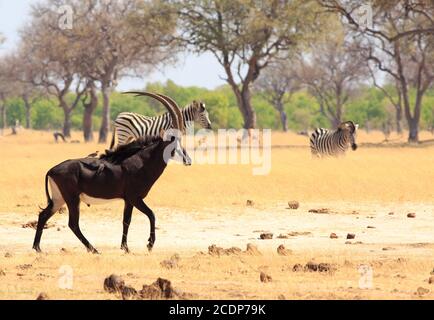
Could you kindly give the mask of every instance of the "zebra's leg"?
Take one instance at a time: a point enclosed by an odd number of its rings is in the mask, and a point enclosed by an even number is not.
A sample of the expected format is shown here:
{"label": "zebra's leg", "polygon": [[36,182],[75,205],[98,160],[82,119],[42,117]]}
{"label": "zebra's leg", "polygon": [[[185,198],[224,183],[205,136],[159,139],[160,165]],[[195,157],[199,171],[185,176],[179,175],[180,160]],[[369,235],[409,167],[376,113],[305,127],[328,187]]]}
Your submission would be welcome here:
{"label": "zebra's leg", "polygon": [[152,210],[146,205],[142,199],[138,199],[134,205],[134,206],[148,217],[150,221],[150,236],[148,240],[148,246],[147,246],[149,251],[152,251],[156,238],[155,233],[155,216]]}
{"label": "zebra's leg", "polygon": [[126,253],[129,253],[129,249],[127,244],[127,240],[128,232],[131,220],[133,207],[130,203],[125,202],[124,210],[123,215],[123,231],[121,247]]}

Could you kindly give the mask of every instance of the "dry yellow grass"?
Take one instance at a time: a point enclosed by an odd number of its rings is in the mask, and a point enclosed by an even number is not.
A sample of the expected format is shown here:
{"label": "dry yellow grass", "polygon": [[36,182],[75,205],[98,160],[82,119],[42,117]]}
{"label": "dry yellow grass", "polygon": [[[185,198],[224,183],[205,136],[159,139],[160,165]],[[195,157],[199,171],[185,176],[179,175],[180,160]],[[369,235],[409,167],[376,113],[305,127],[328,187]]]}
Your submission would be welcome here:
{"label": "dry yellow grass", "polygon": [[[313,298],[401,298],[434,298],[434,289],[427,281],[433,268],[434,192],[434,147],[398,147],[406,138],[390,137],[391,144],[385,144],[382,133],[359,133],[358,142],[361,146],[356,152],[349,152],[344,159],[311,160],[306,137],[282,133],[273,133],[272,170],[267,176],[253,176],[251,165],[194,165],[188,168],[181,165],[171,165],[154,187],[147,199],[148,204],[156,212],[158,223],[156,250],[150,255],[144,252],[149,222],[135,211],[129,239],[134,254],[124,255],[120,250],[122,202],[89,208],[82,206],[82,231],[103,254],[99,256],[89,256],[67,226],[67,215],[56,215],[51,222],[57,227],[45,230],[41,245],[46,254],[37,255],[30,250],[34,230],[21,228],[22,224],[37,218],[38,205],[45,206],[44,175],[49,168],[65,159],[81,157],[105,148],[96,144],[54,144],[51,133],[24,131],[17,136],[0,136],[0,273],[0,298],[34,299],[39,292],[45,291],[53,298],[80,299],[117,298],[102,291],[103,278],[116,272],[137,288],[152,282],[159,276],[171,279],[177,288],[193,294],[195,298],[227,298],[276,299],[281,293],[288,299]],[[236,246],[244,249],[248,242],[255,243],[265,255],[258,257],[245,256],[215,257],[197,254],[213,243],[226,247]],[[305,264],[313,258],[318,262],[333,263],[338,269],[332,274],[292,272],[292,266],[297,263]],[[70,265],[74,271],[74,290],[63,290],[57,287],[61,265]],[[359,264],[369,264],[373,269],[373,286],[369,289],[359,289]],[[286,239],[258,240],[260,230],[281,234],[293,231],[311,233]],[[167,270],[160,266],[160,262],[176,252],[182,256],[179,268]],[[294,251],[290,257],[277,256],[276,249],[280,243]],[[259,271],[265,271],[273,277],[272,283],[264,284],[259,281]],[[297,200],[302,204],[297,211],[285,209],[288,200]],[[322,207],[330,208],[331,214],[312,214],[307,210]],[[421,296],[415,293],[418,287],[430,288],[430,293]],[[356,239],[345,245],[347,232],[356,232]],[[421,133],[421,139],[432,139],[431,133]],[[416,219],[407,219],[407,212],[416,212]],[[331,232],[337,233],[340,239],[328,239]],[[247,199],[254,201],[254,207],[246,207]],[[32,264],[29,269],[21,270],[19,265]],[[62,247],[67,248],[70,253],[60,253]],[[6,252],[13,253],[11,258],[4,258]],[[80,139],[79,133],[75,133],[74,138]]]}

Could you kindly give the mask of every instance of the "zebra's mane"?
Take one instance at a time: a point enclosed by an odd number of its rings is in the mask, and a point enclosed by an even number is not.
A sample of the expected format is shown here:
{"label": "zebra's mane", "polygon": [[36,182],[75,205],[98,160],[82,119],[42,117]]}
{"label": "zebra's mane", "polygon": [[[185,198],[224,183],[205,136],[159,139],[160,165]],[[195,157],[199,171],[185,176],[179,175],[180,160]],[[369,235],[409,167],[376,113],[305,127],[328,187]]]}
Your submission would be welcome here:
{"label": "zebra's mane", "polygon": [[158,142],[159,142],[163,139],[158,136],[148,136],[142,137],[128,144],[118,146],[115,150],[106,150],[105,154],[102,154],[99,158],[113,164],[119,164],[137,153],[146,147]]}

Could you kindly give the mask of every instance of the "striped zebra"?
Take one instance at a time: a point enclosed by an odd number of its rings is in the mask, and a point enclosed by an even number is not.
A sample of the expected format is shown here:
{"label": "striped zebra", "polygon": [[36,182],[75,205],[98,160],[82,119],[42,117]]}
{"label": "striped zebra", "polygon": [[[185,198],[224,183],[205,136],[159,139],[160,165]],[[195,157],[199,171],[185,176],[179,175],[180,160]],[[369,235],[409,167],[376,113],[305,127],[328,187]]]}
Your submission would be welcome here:
{"label": "striped zebra", "polygon": [[328,130],[323,128],[319,128],[315,130],[312,134],[310,138],[310,144],[311,152],[313,156],[321,157],[328,156],[339,156],[345,154],[350,144],[353,151],[357,149],[356,138],[356,132],[358,128],[358,124],[354,124],[351,120],[340,124],[337,130],[333,131]]}
{"label": "striped zebra", "polygon": [[[161,130],[166,130],[172,127],[172,123],[169,113],[166,113],[159,116],[151,117],[135,113],[123,112],[118,115],[114,123],[113,137],[111,142],[110,149],[114,148],[116,134],[118,138],[118,145],[126,144],[140,137],[151,136],[156,136],[160,134]],[[211,129],[211,124],[208,112],[204,103],[195,101],[192,102],[192,103],[181,110],[184,121],[184,126],[188,129],[196,120],[204,128]]]}

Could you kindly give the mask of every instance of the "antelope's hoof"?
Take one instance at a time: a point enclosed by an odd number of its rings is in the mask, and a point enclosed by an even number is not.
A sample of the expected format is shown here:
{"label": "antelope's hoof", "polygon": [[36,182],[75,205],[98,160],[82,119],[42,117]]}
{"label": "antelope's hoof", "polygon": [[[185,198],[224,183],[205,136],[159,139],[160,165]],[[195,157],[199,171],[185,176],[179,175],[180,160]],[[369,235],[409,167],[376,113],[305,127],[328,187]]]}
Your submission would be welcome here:
{"label": "antelope's hoof", "polygon": [[129,248],[125,245],[122,245],[121,248],[125,253],[129,254],[130,252]]}
{"label": "antelope's hoof", "polygon": [[153,244],[148,244],[147,246],[148,252],[152,252],[153,248]]}
{"label": "antelope's hoof", "polygon": [[33,246],[33,248],[37,253],[41,253],[43,251],[41,250],[39,245],[36,246]]}

